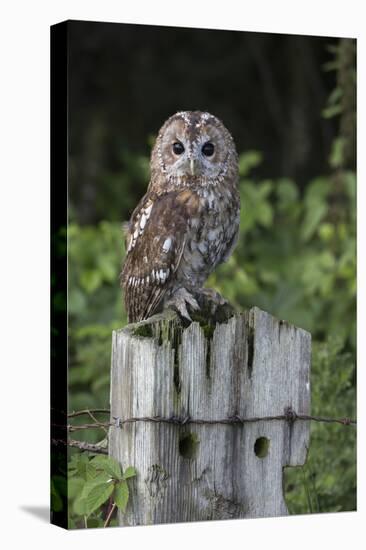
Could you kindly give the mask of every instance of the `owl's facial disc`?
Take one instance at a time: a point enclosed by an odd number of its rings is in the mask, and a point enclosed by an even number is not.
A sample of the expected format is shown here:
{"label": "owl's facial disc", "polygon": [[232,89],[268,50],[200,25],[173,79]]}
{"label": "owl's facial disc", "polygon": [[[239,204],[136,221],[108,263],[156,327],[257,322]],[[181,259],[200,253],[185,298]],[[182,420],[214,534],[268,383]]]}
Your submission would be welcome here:
{"label": "owl's facial disc", "polygon": [[218,129],[208,124],[204,127],[200,127],[199,129],[187,127],[183,120],[178,119],[167,129],[163,137],[161,147],[162,159],[167,173],[172,176],[179,177],[192,178],[203,176],[212,178],[218,175],[221,169],[221,164],[224,160],[223,156],[220,152]]}
{"label": "owl's facial disc", "polygon": [[156,148],[156,158],[159,169],[168,179],[177,183],[183,182],[187,184],[194,183],[213,183],[220,177],[226,174],[230,162],[236,162],[236,153],[232,138],[220,120],[207,112],[193,111],[182,111],[169,118],[160,130]]}

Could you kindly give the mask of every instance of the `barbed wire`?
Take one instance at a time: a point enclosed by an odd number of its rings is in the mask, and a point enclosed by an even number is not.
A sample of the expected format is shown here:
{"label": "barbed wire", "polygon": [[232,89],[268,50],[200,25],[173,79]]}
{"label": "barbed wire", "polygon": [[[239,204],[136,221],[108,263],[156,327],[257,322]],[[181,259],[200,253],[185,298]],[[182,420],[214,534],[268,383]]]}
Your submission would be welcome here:
{"label": "barbed wire", "polygon": [[241,424],[259,422],[284,420],[290,423],[297,421],[295,420],[309,421],[313,421],[329,423],[338,423],[344,425],[356,425],[356,420],[348,418],[336,418],[320,417],[308,415],[298,414],[290,408],[288,408],[283,415],[275,415],[259,417],[249,417],[245,418],[235,415],[227,418],[217,419],[195,419],[188,416],[183,418],[175,417],[166,418],[157,416],[153,417],[142,417],[130,418],[122,420],[118,417],[112,417],[115,421],[114,425],[121,427],[125,424],[143,421],[144,422],[155,422],[170,423],[179,425],[192,424]]}
{"label": "barbed wire", "polygon": [[[110,414],[110,409],[86,409],[69,413],[58,411],[68,418],[72,418],[87,415],[95,421],[90,423],[75,425],[69,424],[65,425],[59,424],[52,424],[52,426],[64,429],[66,428],[69,433],[81,430],[90,429],[102,429],[106,432],[109,427],[123,428],[127,424],[142,422],[165,423],[183,426],[189,424],[208,425],[219,424],[230,425],[271,421],[279,421],[284,420],[291,424],[297,421],[311,421],[323,423],[336,423],[345,426],[357,425],[357,420],[346,417],[338,418],[300,414],[295,412],[291,407],[287,407],[282,415],[274,415],[251,417],[246,418],[236,415],[227,418],[211,419],[192,418],[189,416],[181,417],[173,416],[169,417],[155,416],[132,417],[124,419],[119,417],[113,416],[113,422],[100,422],[95,418],[94,414]],[[61,445],[79,448],[80,450],[95,453],[108,454],[106,439],[101,443],[96,444],[75,440],[70,438],[66,439],[59,439],[51,438],[52,445]]]}
{"label": "barbed wire", "polygon": [[172,416],[170,417],[154,416],[132,417],[124,419],[113,416],[114,422],[98,422],[92,414],[110,414],[110,410],[106,409],[87,409],[66,414],[68,418],[73,418],[78,416],[87,415],[91,416],[96,422],[90,423],[76,425],[68,424],[66,429],[70,432],[87,429],[105,429],[112,426],[123,428],[125,424],[141,422],[166,423],[178,425],[195,424],[202,425],[206,424],[210,425],[215,424],[243,424],[248,423],[284,420],[290,423],[298,421],[312,421],[324,423],[336,423],[346,426],[357,425],[357,420],[346,417],[338,418],[302,414],[294,411],[291,407],[287,407],[282,415],[273,415],[250,417],[245,418],[238,415],[231,416],[226,418],[211,419],[195,418],[188,416],[182,417]]}

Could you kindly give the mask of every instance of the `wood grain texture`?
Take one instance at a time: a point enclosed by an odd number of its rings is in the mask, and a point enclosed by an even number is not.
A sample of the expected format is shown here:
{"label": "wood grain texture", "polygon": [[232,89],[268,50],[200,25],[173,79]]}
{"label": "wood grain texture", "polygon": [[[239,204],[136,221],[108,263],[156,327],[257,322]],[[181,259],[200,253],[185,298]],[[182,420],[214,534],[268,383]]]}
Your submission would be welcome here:
{"label": "wood grain texture", "polygon": [[[288,406],[298,413],[310,414],[310,366],[311,344],[310,333],[276,319],[256,307],[217,325],[212,334],[195,322],[184,330],[173,312],[168,312],[113,333],[111,380],[111,416],[122,418],[152,416],[197,418],[211,420],[234,416],[249,417],[281,415]],[[309,443],[309,422],[276,420],[241,424],[187,424],[183,426],[165,423],[139,422],[125,424],[121,427],[111,427],[109,453],[119,461],[123,468],[134,465],[138,474],[130,483],[130,500],[125,514],[119,514],[119,525],[138,525],[231,518],[269,517],[287,514],[282,485],[283,467],[304,464]]]}

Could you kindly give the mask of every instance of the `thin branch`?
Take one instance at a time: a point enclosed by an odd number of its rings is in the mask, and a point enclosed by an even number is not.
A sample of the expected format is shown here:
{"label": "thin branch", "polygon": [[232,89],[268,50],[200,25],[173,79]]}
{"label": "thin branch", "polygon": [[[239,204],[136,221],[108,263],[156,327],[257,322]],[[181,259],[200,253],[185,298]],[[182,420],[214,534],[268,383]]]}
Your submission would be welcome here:
{"label": "thin branch", "polygon": [[103,423],[97,422],[93,424],[71,425],[67,425],[67,429],[70,433],[71,432],[77,431],[85,429],[103,429],[107,428],[112,425],[115,425],[112,423],[107,422]]}
{"label": "thin branch", "polygon": [[[98,423],[99,422],[96,418],[92,413],[89,409],[88,414],[94,422]],[[102,428],[106,435],[108,435],[108,430],[104,427],[102,427]]]}
{"label": "thin branch", "polygon": [[99,443],[97,444],[93,444],[86,442],[70,439],[68,441],[68,446],[78,448],[83,451],[87,451],[100,454],[108,454],[108,450],[107,447],[102,447]]}
{"label": "thin branch", "polygon": [[109,524],[111,520],[112,515],[116,508],[116,503],[114,502],[112,507],[111,508],[104,524],[104,528],[108,527]]}
{"label": "thin branch", "polygon": [[108,454],[107,448],[102,447],[98,444],[93,444],[81,441],[70,439],[68,441],[57,439],[52,439],[52,443],[56,445],[67,445],[71,447],[77,448],[83,451],[86,451],[98,454]]}
{"label": "thin branch", "polygon": [[85,415],[89,415],[92,413],[97,414],[95,413],[104,414],[110,414],[110,410],[108,409],[85,409],[83,410],[75,411],[71,413],[66,414],[69,418],[74,417]]}

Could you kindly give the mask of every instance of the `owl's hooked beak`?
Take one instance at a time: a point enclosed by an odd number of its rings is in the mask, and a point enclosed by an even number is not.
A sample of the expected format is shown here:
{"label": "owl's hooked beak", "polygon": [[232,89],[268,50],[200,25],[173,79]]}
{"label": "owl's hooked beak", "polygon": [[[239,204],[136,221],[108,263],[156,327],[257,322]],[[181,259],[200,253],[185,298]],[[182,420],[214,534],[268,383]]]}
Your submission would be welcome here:
{"label": "owl's hooked beak", "polygon": [[192,157],[190,160],[190,171],[192,176],[195,176],[195,161]]}

